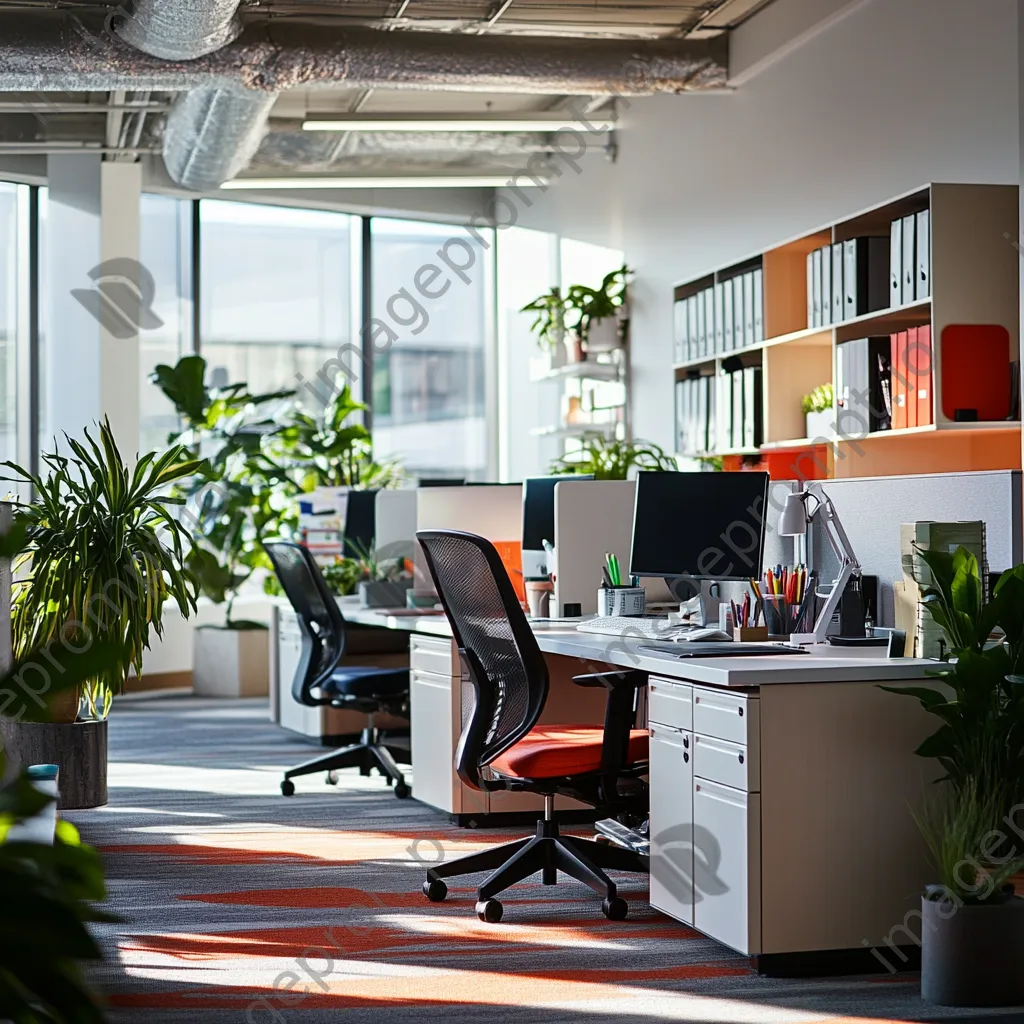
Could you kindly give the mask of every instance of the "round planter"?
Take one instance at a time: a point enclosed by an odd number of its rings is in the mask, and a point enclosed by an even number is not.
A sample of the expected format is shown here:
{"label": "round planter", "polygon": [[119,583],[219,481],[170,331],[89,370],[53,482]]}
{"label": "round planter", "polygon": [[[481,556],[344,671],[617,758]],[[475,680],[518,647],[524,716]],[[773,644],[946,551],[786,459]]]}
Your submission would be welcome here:
{"label": "round planter", "polygon": [[588,350],[596,352],[601,351],[610,351],[621,347],[620,323],[617,317],[607,317],[591,321],[588,328],[586,340],[586,346]]}
{"label": "round planter", "polygon": [[67,723],[29,723],[0,718],[0,738],[8,758],[8,769],[12,771],[35,764],[55,764],[59,766],[59,786],[58,809],[76,809],[100,806],[107,803],[107,720]]}
{"label": "round planter", "polygon": [[1024,1005],[1024,972],[1020,969],[1024,960],[1024,898],[1014,897],[1002,903],[956,906],[951,903],[922,899],[922,962],[921,997],[932,1004],[959,1007],[999,1007]]}

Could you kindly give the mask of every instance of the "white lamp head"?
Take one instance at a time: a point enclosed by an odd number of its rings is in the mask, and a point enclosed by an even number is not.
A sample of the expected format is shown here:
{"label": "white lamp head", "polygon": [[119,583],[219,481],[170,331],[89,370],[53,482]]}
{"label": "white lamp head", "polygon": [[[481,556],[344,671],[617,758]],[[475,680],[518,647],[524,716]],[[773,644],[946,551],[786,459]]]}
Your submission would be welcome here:
{"label": "white lamp head", "polygon": [[778,533],[782,536],[801,536],[807,533],[807,514],[804,502],[807,497],[807,491],[801,491],[788,494],[779,520]]}

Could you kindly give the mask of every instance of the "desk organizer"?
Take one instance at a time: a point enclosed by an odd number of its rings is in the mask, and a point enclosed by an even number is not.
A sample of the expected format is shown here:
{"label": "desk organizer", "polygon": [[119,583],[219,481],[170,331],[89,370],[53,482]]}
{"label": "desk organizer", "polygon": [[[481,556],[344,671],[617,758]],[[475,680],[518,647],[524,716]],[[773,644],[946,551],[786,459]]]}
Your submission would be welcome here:
{"label": "desk organizer", "polygon": [[633,617],[643,616],[646,608],[646,593],[643,587],[615,587],[598,589],[598,614],[602,616]]}
{"label": "desk organizer", "polygon": [[769,639],[769,631],[766,625],[756,627],[735,627],[733,630],[733,637],[736,642],[767,642]]}

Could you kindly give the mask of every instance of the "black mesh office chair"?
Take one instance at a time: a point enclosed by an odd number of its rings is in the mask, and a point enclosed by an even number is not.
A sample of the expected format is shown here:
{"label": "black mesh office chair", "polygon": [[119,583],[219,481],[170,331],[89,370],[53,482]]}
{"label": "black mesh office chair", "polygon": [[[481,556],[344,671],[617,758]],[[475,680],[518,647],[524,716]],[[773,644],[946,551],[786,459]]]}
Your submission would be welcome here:
{"label": "black mesh office chair", "polygon": [[639,778],[647,773],[648,731],[633,729],[638,688],[645,683],[645,674],[629,670],[575,677],[578,685],[608,689],[605,727],[585,725],[537,726],[548,694],[549,679],[545,661],[497,552],[487,540],[464,532],[432,530],[417,533],[426,563],[444,607],[476,697],[456,751],[456,771],[466,784],[482,790],[515,790],[537,792],[544,796],[544,817],[537,823],[536,835],[430,868],[422,890],[431,901],[440,902],[448,893],[443,879],[483,871],[492,872],[479,888],[476,909],[481,921],[500,921],[503,906],[494,898],[498,893],[539,871],[546,886],[556,884],[559,869],[603,895],[602,911],[610,919],[621,920],[629,910],[603,868],[647,873],[647,858],[618,847],[560,834],[553,801],[557,793],[589,803],[608,815],[645,814],[648,800],[646,784]]}
{"label": "black mesh office chair", "polygon": [[264,545],[299,622],[303,637],[301,658],[292,685],[293,699],[307,706],[315,707],[327,705],[342,709],[367,711],[368,722],[359,742],[303,763],[285,772],[280,791],[286,796],[294,795],[294,777],[326,771],[330,782],[336,781],[333,772],[341,768],[358,767],[365,776],[375,767],[383,774],[399,798],[408,797],[411,791],[391,754],[382,743],[379,730],[374,726],[374,712],[381,711],[404,716],[408,714],[409,672],[404,668],[381,668],[357,665],[341,666],[346,644],[346,622],[311,553],[297,544],[280,541]]}

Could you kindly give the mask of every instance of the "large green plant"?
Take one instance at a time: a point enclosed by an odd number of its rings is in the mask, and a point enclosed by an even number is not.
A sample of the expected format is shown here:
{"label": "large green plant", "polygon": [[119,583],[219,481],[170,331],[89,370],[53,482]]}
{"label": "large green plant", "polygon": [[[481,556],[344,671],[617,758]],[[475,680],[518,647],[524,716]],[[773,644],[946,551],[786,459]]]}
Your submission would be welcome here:
{"label": "large green plant", "polygon": [[245,383],[234,383],[218,389],[207,386],[207,363],[201,356],[185,356],[174,366],[158,365],[150,379],[172,403],[182,422],[182,430],[168,439],[172,444],[187,443],[204,459],[179,493],[187,502],[197,542],[189,557],[189,568],[195,574],[203,594],[217,604],[227,602],[227,624],[233,625],[233,605],[240,589],[257,569],[272,569],[263,547],[263,540],[289,533],[295,517],[293,496],[296,488],[283,467],[270,455],[268,441],[281,429],[273,417],[274,406],[293,396],[290,390],[253,394]]}
{"label": "large green plant", "polygon": [[584,439],[580,450],[570,453],[555,461],[551,467],[551,473],[571,475],[592,474],[597,480],[626,480],[634,467],[640,470],[675,471],[678,467],[676,460],[656,444],[642,441],[630,442],[597,438]]}
{"label": "large green plant", "polygon": [[921,822],[947,886],[948,866],[967,855],[982,857],[982,839],[998,827],[1024,797],[1024,677],[1021,673],[1024,656],[1024,564],[1004,572],[987,602],[976,557],[962,546],[953,553],[921,549],[917,553],[930,572],[930,580],[923,584],[924,605],[944,633],[950,648],[942,667],[931,672],[945,687],[884,688],[917,699],[941,724],[918,748],[918,755],[937,760],[945,772],[938,810],[926,815]]}
{"label": "large green plant", "polygon": [[17,559],[12,601],[12,632],[15,657],[48,645],[83,624],[95,632],[120,639],[120,656],[86,685],[85,694],[93,716],[105,717],[113,694],[121,690],[130,668],[141,674],[143,650],[148,647],[151,630],[161,636],[165,601],[172,598],[186,618],[196,607],[197,585],[187,565],[193,539],[169,508],[183,501],[167,492],[174,484],[195,474],[200,466],[187,447],[176,444],[160,455],[148,453],[130,470],[119,453],[108,420],[100,424],[98,442],[86,429],[83,443],[65,435],[70,457],[50,452],[40,457],[48,472],[36,475],[11,462],[2,464],[14,474],[4,478],[30,485],[36,498],[18,508],[18,530],[24,530],[28,548]]}
{"label": "large green plant", "polygon": [[371,433],[355,417],[368,407],[354,398],[347,384],[334,394],[318,416],[311,416],[296,404],[278,418],[279,427],[269,439],[269,450],[276,463],[284,468],[301,491],[308,492],[320,487],[388,488],[400,485],[406,477],[395,461],[378,462],[373,459]]}

